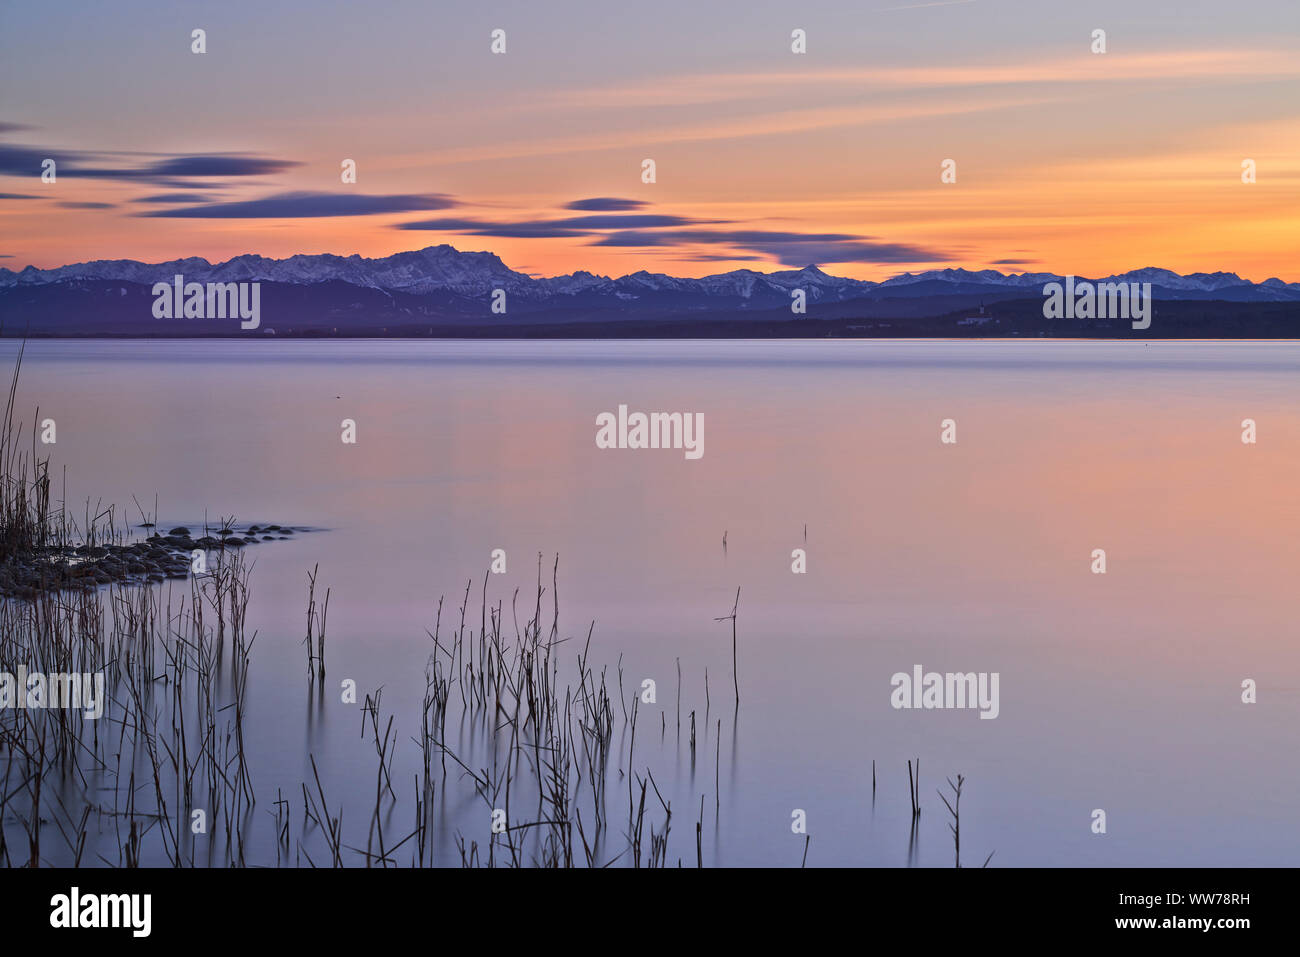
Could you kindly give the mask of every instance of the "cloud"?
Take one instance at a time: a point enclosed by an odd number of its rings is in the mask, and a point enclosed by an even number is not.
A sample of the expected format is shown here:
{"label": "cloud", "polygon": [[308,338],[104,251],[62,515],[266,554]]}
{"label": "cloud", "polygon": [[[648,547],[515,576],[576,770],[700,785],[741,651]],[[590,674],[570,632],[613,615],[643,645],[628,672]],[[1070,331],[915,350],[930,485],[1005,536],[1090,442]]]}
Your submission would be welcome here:
{"label": "cloud", "polygon": [[[40,150],[22,146],[0,145],[0,174],[19,176],[39,176],[42,171],[41,163],[47,158],[55,158],[59,166],[74,161],[66,159],[60,160],[59,156],[52,156],[52,151]],[[63,157],[69,156],[64,152]]]}
{"label": "cloud", "polygon": [[948,262],[952,257],[948,253],[907,244],[871,241],[849,242],[776,244],[756,246],[758,250],[771,256],[783,265],[795,267],[813,264],[844,263],[917,263]]}
{"label": "cloud", "polygon": [[428,230],[456,232],[471,235],[511,238],[553,238],[569,236],[587,236],[602,230],[645,229],[699,225],[717,222],[664,214],[588,215],[551,220],[504,222],[492,222],[455,218],[443,218],[398,224],[395,228],[407,230]]}
{"label": "cloud", "polygon": [[185,178],[256,176],[278,173],[302,164],[297,162],[234,154],[217,154],[213,155],[190,155],[176,156],[152,165],[148,170],[155,175]]}
{"label": "cloud", "polygon": [[714,231],[710,230],[670,230],[650,232],[627,230],[613,233],[597,240],[591,245],[623,247],[660,247],[684,245],[721,244],[769,257],[786,266],[802,266],[814,263],[870,262],[879,263],[921,263],[947,261],[950,257],[945,253],[908,244],[884,242],[867,237],[833,233],[805,233],[759,230]]}
{"label": "cloud", "polygon": [[252,219],[275,218],[308,218],[373,215],[377,214],[451,208],[458,204],[452,198],[439,194],[373,195],[345,193],[299,191],[282,193],[253,200],[207,204],[146,212],[136,215],[153,218]]}
{"label": "cloud", "polygon": [[467,235],[489,236],[507,238],[548,238],[571,237],[577,235],[587,235],[567,228],[553,226],[543,222],[531,223],[503,223],[497,224],[473,220],[453,218],[434,219],[396,224],[394,228],[405,230],[423,230],[455,232]]}
{"label": "cloud", "polygon": [[162,204],[191,204],[208,202],[210,197],[200,193],[178,192],[174,193],[156,194],[137,198],[133,201],[137,203]]}
{"label": "cloud", "polygon": [[105,202],[75,201],[58,202],[56,205],[62,208],[87,210],[96,209],[105,209],[114,208],[114,204]]}
{"label": "cloud", "polygon": [[[394,224],[395,229],[439,231],[498,238],[589,238],[592,246],[630,248],[682,248],[681,261],[774,260],[787,266],[802,266],[812,263],[872,262],[877,263],[924,263],[948,261],[951,255],[909,244],[886,242],[869,237],[842,233],[816,233],[755,229],[702,229],[697,227],[730,224],[728,220],[702,220],[676,215],[652,213],[599,213],[590,215],[544,220],[495,222],[455,217],[446,217]],[[706,252],[699,246],[727,246],[728,251]]]}
{"label": "cloud", "polygon": [[41,198],[36,196],[27,194],[0,193],[0,200],[24,200]]}
{"label": "cloud", "polygon": [[552,221],[552,225],[576,229],[611,229],[652,228],[701,224],[711,221],[697,220],[674,215],[654,214],[632,214],[628,215],[596,215]]}
{"label": "cloud", "polygon": [[57,175],[61,177],[129,181],[174,186],[192,185],[189,180],[219,177],[247,177],[278,173],[302,164],[298,162],[241,154],[155,154],[162,157],[139,167],[102,165],[119,158],[122,154],[55,149],[18,145],[0,145],[0,174],[19,176],[38,176],[42,171],[42,163],[47,159],[55,159]]}
{"label": "cloud", "polygon": [[575,201],[565,205],[566,209],[581,211],[609,212],[618,211],[628,211],[645,207],[648,203],[638,200],[602,197],[597,197]]}

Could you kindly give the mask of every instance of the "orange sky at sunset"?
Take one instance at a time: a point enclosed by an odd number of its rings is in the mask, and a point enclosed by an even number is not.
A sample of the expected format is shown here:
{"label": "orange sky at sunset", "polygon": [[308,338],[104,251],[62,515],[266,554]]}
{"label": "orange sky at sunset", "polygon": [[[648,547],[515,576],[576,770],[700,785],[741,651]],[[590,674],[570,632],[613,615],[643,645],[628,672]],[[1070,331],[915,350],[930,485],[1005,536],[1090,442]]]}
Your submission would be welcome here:
{"label": "orange sky at sunset", "polygon": [[[642,269],[696,276],[739,268],[770,270],[816,262],[832,274],[868,279],[945,266],[1102,275],[1145,266],[1300,280],[1300,82],[1300,58],[1256,25],[1216,44],[1202,37],[1161,38],[1151,23],[1112,22],[1107,54],[1090,53],[1088,29],[1046,16],[1037,34],[959,47],[963,8],[911,12],[955,47],[928,57],[858,49],[810,26],[809,54],[792,55],[786,28],[755,53],[753,31],[728,40],[715,54],[690,48],[675,61],[647,54],[564,65],[521,25],[507,57],[491,57],[479,29],[441,65],[442,93],[413,90],[415,69],[395,50],[380,87],[364,72],[343,83],[318,48],[284,52],[276,67],[231,55],[226,38],[203,59],[131,36],[140,49],[120,69],[174,78],[145,109],[136,101],[114,107],[116,78],[98,86],[93,62],[80,65],[83,88],[74,106],[55,81],[50,91],[4,104],[0,126],[0,266],[12,269],[115,257],[157,261],[196,255],[215,261],[250,252],[275,257],[324,252],[378,256],[439,243],[495,252],[513,269],[545,276],[584,269],[615,276]],[[264,159],[279,166],[232,175],[154,176],[140,166],[200,155]],[[330,215],[329,199],[351,193],[370,198],[439,196],[432,207]],[[257,204],[290,193],[321,197],[320,211],[268,216]],[[597,217],[566,206],[601,196],[626,201],[622,216]],[[355,37],[359,57],[377,57],[404,37]],[[40,182],[39,156],[72,156],[54,184]],[[357,183],[340,183],[340,162],[356,159]],[[69,58],[96,26],[64,38]],[[957,183],[939,182],[944,159],[956,161]],[[645,157],[657,163],[657,182],[640,181]],[[1245,159],[1255,160],[1257,182],[1241,182]],[[26,54],[4,46],[11,70]],[[665,225],[640,225],[637,217],[669,217]],[[543,227],[586,215],[582,226]],[[917,40],[900,32],[894,46]]]}

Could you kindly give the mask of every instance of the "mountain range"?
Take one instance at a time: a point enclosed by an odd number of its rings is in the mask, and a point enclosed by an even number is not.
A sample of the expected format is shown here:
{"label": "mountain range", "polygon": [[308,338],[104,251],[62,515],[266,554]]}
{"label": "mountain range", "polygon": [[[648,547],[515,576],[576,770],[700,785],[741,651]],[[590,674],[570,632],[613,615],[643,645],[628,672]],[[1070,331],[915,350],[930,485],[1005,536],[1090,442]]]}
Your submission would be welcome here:
{"label": "mountain range", "polygon": [[[536,277],[511,269],[493,252],[463,252],[444,244],[378,258],[301,254],[278,260],[248,253],[217,264],[196,256],[152,265],[131,260],[102,260],[44,269],[0,270],[0,322],[6,335],[227,335],[239,330],[152,317],[152,285],[182,275],[186,282],[261,282],[263,330],[284,334],[477,334],[526,326],[548,329],[581,325],[584,334],[626,334],[626,330],[740,323],[746,331],[728,329],[722,334],[750,334],[754,322],[829,321],[845,324],[899,320],[907,330],[920,319],[945,318],[936,330],[895,334],[938,334],[973,310],[1021,301],[1012,311],[1031,320],[1042,301],[1044,284],[1065,281],[1056,273],[947,269],[907,272],[880,282],[835,277],[816,266],[770,272],[741,269],[701,278],[686,278],[641,271],[615,278],[580,271],[558,277]],[[1271,303],[1269,331],[1300,316],[1300,283],[1271,278],[1256,284],[1230,272],[1179,274],[1166,269],[1147,267],[1090,281],[1150,283],[1157,310],[1179,303],[1233,303],[1235,315],[1252,315]],[[791,291],[805,290],[807,313],[791,315]],[[506,291],[506,314],[492,313],[489,300],[497,289]],[[1018,324],[1009,334],[1045,334],[1043,329]]]}
{"label": "mountain range", "polygon": [[[493,252],[463,252],[445,244],[374,259],[354,255],[302,254],[279,260],[248,253],[215,265],[198,256],[151,265],[132,260],[101,260],[41,270],[31,266],[16,272],[0,267],[0,289],[81,280],[124,281],[138,283],[171,282],[176,273],[198,282],[262,281],[302,285],[338,281],[365,288],[416,295],[444,292],[479,298],[498,288],[533,302],[592,293],[633,300],[665,294],[752,300],[774,297],[787,302],[791,289],[804,288],[810,301],[846,301],[884,290],[895,296],[928,295],[939,289],[961,292],[1033,291],[1040,294],[1044,284],[1065,278],[1048,272],[1005,274],[996,270],[944,269],[902,274],[880,282],[834,277],[812,264],[801,269],[769,272],[742,269],[696,279],[639,271],[615,279],[582,271],[558,277],[538,278],[509,269]],[[1256,284],[1229,272],[1179,274],[1166,269],[1149,267],[1095,279],[1100,282],[1151,282],[1155,297],[1175,299],[1223,299],[1231,301],[1300,301],[1300,282],[1288,283],[1274,277]]]}

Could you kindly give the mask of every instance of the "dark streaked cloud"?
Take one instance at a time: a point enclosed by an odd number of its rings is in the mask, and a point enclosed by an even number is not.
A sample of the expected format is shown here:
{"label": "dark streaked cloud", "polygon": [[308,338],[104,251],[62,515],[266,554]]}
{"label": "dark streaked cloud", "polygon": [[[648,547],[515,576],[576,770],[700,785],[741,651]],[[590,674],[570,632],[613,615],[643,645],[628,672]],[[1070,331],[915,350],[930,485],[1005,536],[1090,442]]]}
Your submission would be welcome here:
{"label": "dark streaked cloud", "polygon": [[456,218],[442,218],[398,224],[396,228],[407,230],[427,230],[457,232],[469,235],[515,238],[553,238],[569,236],[587,236],[610,230],[663,228],[702,225],[716,222],[663,214],[634,214],[593,215],[552,220],[501,222],[494,222]]}
{"label": "dark streaked cloud", "polygon": [[61,208],[86,210],[97,209],[107,209],[114,208],[115,204],[104,202],[78,201],[63,201],[55,204]]}
{"label": "dark streaked cloud", "polygon": [[776,244],[752,247],[773,257],[781,264],[790,267],[800,267],[811,264],[850,263],[924,263],[949,262],[952,255],[944,251],[927,249],[908,244],[869,241],[839,241],[831,243],[810,243]]}
{"label": "dark streaked cloud", "polygon": [[24,200],[42,198],[34,195],[9,193],[0,193],[0,200]]}
{"label": "dark streaked cloud", "polygon": [[[793,231],[750,229],[701,229],[696,227],[722,225],[728,221],[702,220],[668,214],[615,212],[546,220],[496,222],[454,217],[444,217],[397,224],[393,227],[404,230],[429,230],[499,238],[559,238],[590,237],[589,246],[640,248],[684,247],[683,261],[774,260],[785,266],[801,266],[813,263],[924,263],[946,261],[950,254],[907,244],[878,241],[871,237],[839,233],[804,233]],[[728,252],[706,253],[692,246],[730,246]],[[578,201],[582,203],[619,203],[632,201],[602,199]]]}
{"label": "dark streaked cloud", "polygon": [[39,177],[42,172],[42,162],[47,158],[54,158],[60,169],[67,164],[75,164],[74,156],[65,151],[55,151],[41,150],[23,146],[6,145],[0,144],[0,174]]}
{"label": "dark streaked cloud", "polygon": [[212,198],[204,194],[189,192],[177,192],[173,193],[156,194],[134,199],[135,203],[160,204],[195,204],[208,202]]}
{"label": "dark streaked cloud", "polygon": [[19,176],[40,176],[44,159],[55,159],[57,176],[71,178],[128,181],[174,186],[192,185],[191,180],[218,177],[243,177],[267,175],[281,172],[302,164],[293,161],[241,154],[175,154],[153,159],[141,166],[112,166],[104,164],[113,162],[121,154],[43,148],[21,145],[0,145],[0,174]]}
{"label": "dark streaked cloud", "polygon": [[638,200],[604,197],[596,197],[574,201],[568,204],[564,208],[579,211],[606,212],[629,211],[645,207],[648,203]]}
{"label": "dark streaked cloud", "polygon": [[458,205],[454,199],[440,194],[371,195],[341,192],[317,192],[302,191],[281,193],[253,200],[205,204],[139,213],[142,217],[222,219],[303,218],[370,215],[388,213],[446,209]]}
{"label": "dark streaked cloud", "polygon": [[627,215],[595,215],[552,221],[550,225],[561,227],[584,230],[652,228],[695,225],[717,222],[662,214],[631,214]]}
{"label": "dark streaked cloud", "polygon": [[612,233],[594,241],[591,245],[623,247],[666,247],[683,245],[714,244],[727,245],[773,258],[784,266],[801,266],[814,263],[874,262],[879,263],[913,263],[947,261],[947,253],[906,244],[881,242],[866,237],[847,234],[752,230],[670,230],[656,231],[626,230]]}
{"label": "dark streaked cloud", "polygon": [[829,233],[821,234],[807,234],[788,231],[742,230],[719,231],[711,230],[671,230],[651,232],[642,232],[637,229],[617,232],[598,241],[592,245],[617,246],[671,246],[692,243],[721,243],[739,245],[810,242],[838,242],[862,238],[850,235]]}
{"label": "dark streaked cloud", "polygon": [[176,156],[152,165],[149,169],[154,175],[181,178],[196,178],[254,176],[278,173],[302,164],[298,162],[235,154],[217,154],[213,155],[190,155]]}
{"label": "dark streaked cloud", "polygon": [[434,219],[398,224],[394,228],[405,230],[422,230],[455,232],[467,235],[489,236],[507,238],[556,238],[588,235],[569,228],[557,227],[544,223],[497,224],[473,220],[453,218]]}

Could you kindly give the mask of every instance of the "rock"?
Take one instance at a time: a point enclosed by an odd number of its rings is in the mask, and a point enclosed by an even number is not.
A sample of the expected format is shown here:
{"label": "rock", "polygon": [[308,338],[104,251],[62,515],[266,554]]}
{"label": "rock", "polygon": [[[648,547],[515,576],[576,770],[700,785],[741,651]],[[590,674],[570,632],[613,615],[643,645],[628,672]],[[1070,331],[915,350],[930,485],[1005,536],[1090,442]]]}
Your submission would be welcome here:
{"label": "rock", "polygon": [[[97,588],[114,585],[127,589],[169,580],[184,580],[191,577],[190,556],[195,549],[216,550],[227,547],[234,549],[276,540],[287,540],[295,530],[289,526],[249,524],[247,532],[241,532],[233,525],[216,529],[195,541],[187,527],[178,526],[163,534],[155,532],[140,540],[107,542],[101,545],[75,541],[31,548],[5,557],[0,563],[0,599],[36,600],[44,595],[61,590],[93,591]],[[153,522],[135,527],[154,528]]]}

